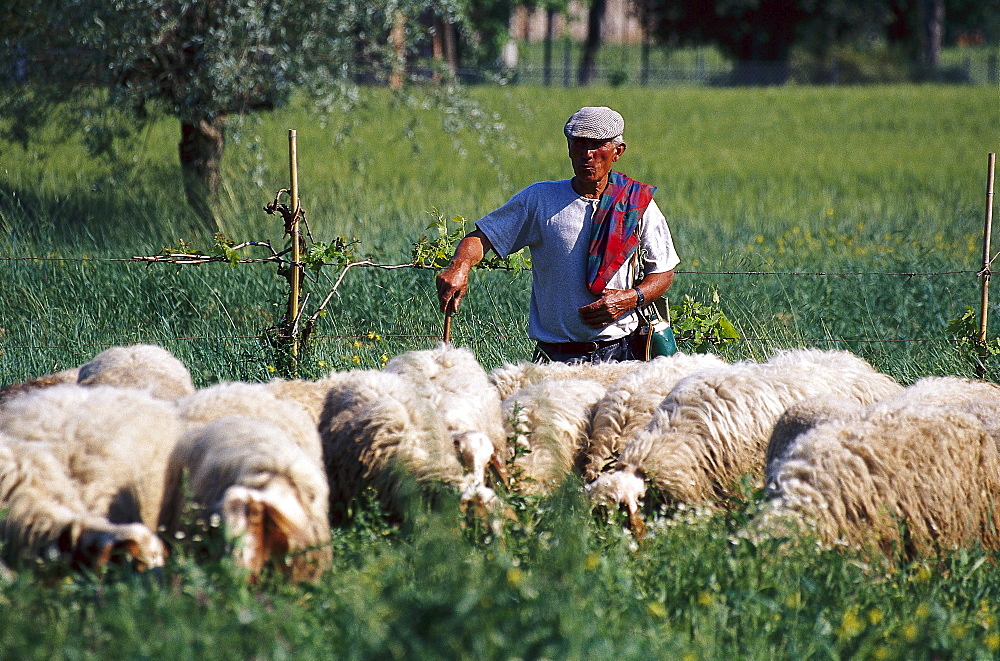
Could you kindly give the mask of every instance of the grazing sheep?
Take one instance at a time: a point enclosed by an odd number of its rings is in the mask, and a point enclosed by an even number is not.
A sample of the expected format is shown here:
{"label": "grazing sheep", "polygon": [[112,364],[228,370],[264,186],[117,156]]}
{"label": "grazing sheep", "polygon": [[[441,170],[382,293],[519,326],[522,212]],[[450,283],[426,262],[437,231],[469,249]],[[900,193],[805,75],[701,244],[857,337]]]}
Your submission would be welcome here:
{"label": "grazing sheep", "polygon": [[514,437],[515,453],[512,487],[523,493],[530,494],[545,493],[557,486],[575,467],[587,443],[594,407],[606,392],[604,386],[596,382],[582,379],[568,379],[553,381],[544,381],[526,386],[503,401],[503,415],[509,436]]}
{"label": "grazing sheep", "polygon": [[373,488],[386,508],[398,517],[404,511],[402,485],[410,480],[421,486],[443,485],[458,491],[466,498],[477,498],[488,490],[486,471],[489,464],[501,471],[509,452],[501,420],[499,399],[471,351],[443,345],[433,350],[408,352],[392,359],[383,370],[345,372],[329,391],[320,423],[323,452],[331,487],[331,518],[341,521],[346,507],[367,487]]}
{"label": "grazing sheep", "polygon": [[315,425],[319,422],[326,396],[329,390],[339,377],[339,373],[335,372],[326,377],[316,380],[293,379],[289,380],[277,378],[267,382],[266,386],[272,393],[278,399],[295,403],[308,413]]}
{"label": "grazing sheep", "polygon": [[5,403],[17,396],[39,389],[67,383],[76,383],[78,376],[79,368],[72,368],[38,377],[22,382],[11,384],[0,388],[0,413]]}
{"label": "grazing sheep", "polygon": [[808,528],[828,543],[842,540],[857,547],[876,547],[887,553],[897,548],[911,555],[978,543],[990,549],[1000,548],[1000,453],[996,452],[1000,435],[1000,387],[989,383],[947,377],[925,378],[893,396],[818,424],[798,436],[772,468],[773,478],[768,488],[769,500],[752,528],[759,533],[790,534]]}
{"label": "grazing sheep", "polygon": [[14,555],[65,552],[78,564],[101,567],[115,550],[123,550],[141,566],[154,567],[164,564],[165,548],[154,532],[164,492],[164,475],[168,458],[182,430],[174,405],[139,391],[98,386],[85,388],[74,385],[59,385],[30,393],[10,401],[0,422],[0,435],[4,438],[0,460],[0,509],[10,507],[8,518],[0,524],[2,535]]}
{"label": "grazing sheep", "polygon": [[657,488],[667,502],[693,503],[720,500],[737,494],[734,488],[743,474],[762,476],[766,447],[773,426],[785,409],[795,402],[823,394],[855,400],[866,404],[899,391],[901,387],[891,378],[874,370],[867,362],[847,352],[804,349],[778,353],[765,363],[744,362],[699,372],[678,381],[646,426],[622,451],[614,473],[605,473],[587,487],[596,500],[624,504],[634,526],[638,520],[638,502],[645,494],[646,481]]}
{"label": "grazing sheep", "polygon": [[506,364],[489,372],[489,380],[497,390],[501,400],[505,400],[513,394],[526,386],[548,380],[585,379],[600,383],[607,388],[620,378],[645,364],[645,361],[629,361],[594,363],[576,363],[570,364],[555,362],[541,364],[525,361],[514,364]]}
{"label": "grazing sheep", "polygon": [[105,385],[123,388],[146,390],[154,397],[162,399],[176,399],[193,393],[195,389],[188,369],[169,351],[158,345],[117,346],[107,349],[79,368],[78,384],[88,386]]}
{"label": "grazing sheep", "polygon": [[220,418],[228,416],[239,416],[265,420],[275,424],[284,431],[288,438],[318,462],[322,462],[322,451],[317,439],[318,430],[309,413],[296,403],[278,398],[267,384],[238,382],[223,382],[200,390],[176,401],[186,429],[195,429],[209,424]]}
{"label": "grazing sheep", "polygon": [[[257,577],[266,565],[274,564],[293,580],[316,580],[332,562],[328,513],[329,490],[324,469],[315,452],[308,452],[291,440],[287,432],[271,421],[241,416],[225,416],[189,431],[179,441],[171,457],[168,470],[169,502],[165,503],[160,523],[169,531],[176,531],[184,502],[180,487],[184,470],[188,472],[187,486],[195,502],[209,514],[219,516],[227,539],[234,543],[233,552],[237,565],[249,570],[252,578]],[[314,430],[312,442],[318,452],[320,443],[318,435]]]}
{"label": "grazing sheep", "polygon": [[584,481],[590,482],[596,479],[638,432],[644,428],[661,402],[680,379],[696,372],[726,365],[725,361],[712,354],[687,354],[677,353],[670,356],[661,356],[642,364],[613,383],[595,407],[589,444],[587,448],[583,473]]}

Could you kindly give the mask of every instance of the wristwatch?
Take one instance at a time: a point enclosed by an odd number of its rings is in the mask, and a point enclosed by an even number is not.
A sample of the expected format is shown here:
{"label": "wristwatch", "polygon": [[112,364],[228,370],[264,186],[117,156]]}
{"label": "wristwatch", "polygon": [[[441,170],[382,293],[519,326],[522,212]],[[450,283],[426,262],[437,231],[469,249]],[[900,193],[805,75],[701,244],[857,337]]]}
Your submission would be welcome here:
{"label": "wristwatch", "polygon": [[636,309],[642,308],[645,302],[645,298],[643,292],[637,287],[633,288],[637,295],[637,300]]}

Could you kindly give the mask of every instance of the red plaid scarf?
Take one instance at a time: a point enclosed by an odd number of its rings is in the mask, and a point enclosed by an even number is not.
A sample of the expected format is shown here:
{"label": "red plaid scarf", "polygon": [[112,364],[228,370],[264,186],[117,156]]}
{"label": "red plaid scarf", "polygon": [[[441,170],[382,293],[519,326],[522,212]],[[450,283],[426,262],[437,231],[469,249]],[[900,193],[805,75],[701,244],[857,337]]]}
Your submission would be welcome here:
{"label": "red plaid scarf", "polygon": [[629,258],[640,242],[636,227],[658,188],[635,180],[619,172],[611,171],[607,183],[592,219],[591,240],[589,245],[587,263],[587,281],[589,290],[596,295],[600,295],[612,277]]}

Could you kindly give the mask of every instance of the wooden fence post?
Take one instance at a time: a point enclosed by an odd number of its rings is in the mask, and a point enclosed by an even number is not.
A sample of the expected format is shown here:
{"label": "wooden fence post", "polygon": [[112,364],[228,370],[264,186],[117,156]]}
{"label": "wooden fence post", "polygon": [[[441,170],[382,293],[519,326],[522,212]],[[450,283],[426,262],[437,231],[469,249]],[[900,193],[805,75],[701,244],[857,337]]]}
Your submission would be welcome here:
{"label": "wooden fence post", "polygon": [[[986,192],[986,208],[985,215],[982,269],[980,273],[982,279],[981,284],[981,313],[979,339],[980,344],[985,344],[987,340],[988,308],[988,288],[991,274],[990,270],[991,256],[991,232],[994,189],[995,153],[991,152],[988,156],[988,168]],[[980,378],[985,377],[985,368],[981,364],[978,368]]]}
{"label": "wooden fence post", "polygon": [[297,164],[297,133],[295,129],[288,130],[289,149],[290,191],[291,219],[289,225],[289,232],[291,240],[291,271],[289,280],[290,286],[287,313],[289,328],[291,357],[293,376],[297,374],[298,342],[298,334],[299,299],[301,284],[301,274],[300,261],[301,257],[300,234],[298,221],[300,210]]}

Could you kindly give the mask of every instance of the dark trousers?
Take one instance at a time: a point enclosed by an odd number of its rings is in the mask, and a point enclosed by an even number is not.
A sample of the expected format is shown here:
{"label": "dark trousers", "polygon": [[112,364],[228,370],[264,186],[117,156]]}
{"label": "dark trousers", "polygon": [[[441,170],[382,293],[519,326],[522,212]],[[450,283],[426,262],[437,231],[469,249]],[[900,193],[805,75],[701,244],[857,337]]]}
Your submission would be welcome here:
{"label": "dark trousers", "polygon": [[584,343],[580,342],[564,343],[554,343],[536,342],[532,360],[537,363],[553,362],[574,363],[586,363],[619,362],[631,360],[645,360],[646,342],[646,336],[636,332],[609,343]]}

